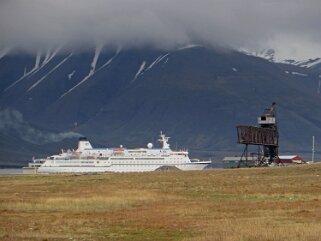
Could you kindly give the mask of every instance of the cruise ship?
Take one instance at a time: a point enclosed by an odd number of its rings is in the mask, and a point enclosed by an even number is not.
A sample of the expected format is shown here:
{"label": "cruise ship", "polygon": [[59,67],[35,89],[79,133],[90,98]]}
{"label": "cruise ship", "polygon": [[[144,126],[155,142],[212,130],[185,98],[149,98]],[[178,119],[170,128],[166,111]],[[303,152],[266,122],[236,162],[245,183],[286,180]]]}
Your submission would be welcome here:
{"label": "cruise ship", "polygon": [[59,154],[50,156],[45,159],[33,159],[33,161],[29,163],[28,167],[24,167],[24,173],[87,173],[110,172],[146,172],[155,171],[165,167],[174,167],[181,170],[202,170],[212,162],[210,161],[201,161],[197,159],[190,159],[187,150],[183,150],[175,151],[170,148],[169,137],[167,137],[161,131],[159,142],[161,142],[162,146],[161,148],[154,148],[152,143],[148,143],[146,148],[128,149],[121,146],[118,148],[93,148],[89,141],[84,137],[79,138],[78,147],[76,150],[71,150],[63,151]]}

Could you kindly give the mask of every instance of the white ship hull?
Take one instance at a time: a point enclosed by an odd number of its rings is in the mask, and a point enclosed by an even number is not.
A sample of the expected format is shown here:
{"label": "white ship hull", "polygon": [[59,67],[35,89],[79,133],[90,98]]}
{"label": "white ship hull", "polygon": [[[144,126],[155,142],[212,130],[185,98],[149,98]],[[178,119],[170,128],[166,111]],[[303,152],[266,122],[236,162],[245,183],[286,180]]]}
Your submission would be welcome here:
{"label": "white ship hull", "polygon": [[211,163],[209,162],[202,162],[198,163],[191,163],[171,165],[149,164],[133,165],[127,164],[121,165],[117,164],[109,166],[44,166],[38,168],[37,173],[92,173],[115,172],[151,172],[156,170],[164,166],[175,167],[181,170],[185,171],[198,170],[202,170]]}

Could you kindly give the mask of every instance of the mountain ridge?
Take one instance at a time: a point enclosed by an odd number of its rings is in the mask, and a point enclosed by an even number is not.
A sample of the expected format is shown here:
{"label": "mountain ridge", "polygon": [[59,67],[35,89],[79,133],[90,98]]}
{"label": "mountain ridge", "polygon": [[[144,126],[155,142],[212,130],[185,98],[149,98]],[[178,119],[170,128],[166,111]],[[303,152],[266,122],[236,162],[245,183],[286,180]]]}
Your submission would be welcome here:
{"label": "mountain ridge", "polygon": [[283,59],[277,59],[276,56],[276,52],[274,49],[268,48],[267,49],[263,49],[259,51],[251,51],[244,49],[240,49],[239,51],[245,54],[262,58],[274,63],[278,63],[292,65],[305,68],[316,68],[320,69],[321,67],[321,58],[319,57],[300,60],[288,59],[289,58]]}

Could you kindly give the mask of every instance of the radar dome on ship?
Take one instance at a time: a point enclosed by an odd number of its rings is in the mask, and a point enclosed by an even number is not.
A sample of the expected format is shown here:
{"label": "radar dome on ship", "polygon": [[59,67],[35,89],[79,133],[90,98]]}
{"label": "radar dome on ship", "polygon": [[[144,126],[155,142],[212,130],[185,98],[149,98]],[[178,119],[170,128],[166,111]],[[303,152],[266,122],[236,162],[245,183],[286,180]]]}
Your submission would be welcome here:
{"label": "radar dome on ship", "polygon": [[148,143],[147,146],[150,150],[151,149],[153,148],[153,144],[152,143]]}

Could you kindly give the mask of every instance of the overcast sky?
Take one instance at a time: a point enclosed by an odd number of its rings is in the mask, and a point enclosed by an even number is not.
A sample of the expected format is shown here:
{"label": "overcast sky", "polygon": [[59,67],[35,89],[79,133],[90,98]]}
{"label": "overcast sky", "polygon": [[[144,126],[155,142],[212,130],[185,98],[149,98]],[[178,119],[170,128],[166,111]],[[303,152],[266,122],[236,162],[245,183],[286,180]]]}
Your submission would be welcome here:
{"label": "overcast sky", "polygon": [[159,48],[174,48],[189,44],[202,44],[214,46],[224,46],[238,49],[243,48],[254,50],[266,48],[275,48],[279,58],[290,58],[302,59],[312,57],[321,57],[321,0],[0,0],[0,50],[9,47],[28,51],[60,45],[82,48],[97,45],[132,47],[139,47],[147,45]]}

